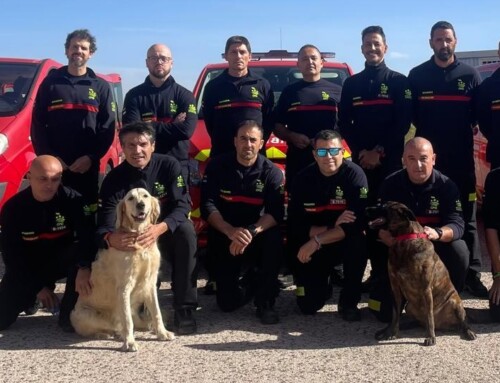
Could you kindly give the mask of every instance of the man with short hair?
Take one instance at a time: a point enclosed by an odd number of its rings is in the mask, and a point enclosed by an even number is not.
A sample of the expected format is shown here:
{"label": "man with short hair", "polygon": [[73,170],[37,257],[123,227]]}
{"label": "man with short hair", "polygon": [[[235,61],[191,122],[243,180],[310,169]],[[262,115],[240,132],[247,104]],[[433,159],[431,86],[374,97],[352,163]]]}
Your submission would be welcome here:
{"label": "man with short hair", "polygon": [[192,93],[177,83],[170,73],[174,63],[173,56],[170,49],[165,44],[153,44],[147,51],[146,63],[149,73],[144,82],[129,91],[125,97],[123,113],[123,124],[140,121],[150,122],[156,132],[155,153],[168,154],[176,158],[181,164],[185,181],[189,184],[188,158],[189,140],[193,134],[196,127],[197,119],[196,101]]}
{"label": "man with short hair", "polygon": [[318,48],[310,43],[301,47],[298,53],[297,67],[301,72],[303,79],[284,88],[278,101],[275,111],[275,121],[274,132],[277,137],[287,142],[286,171],[286,182],[287,188],[291,187],[295,174],[315,161],[311,149],[313,139],[319,131],[327,129],[333,130],[336,126],[337,120],[337,104],[340,99],[341,86],[321,78],[321,71],[324,61]]}
{"label": "man with short hair", "polygon": [[[479,85],[476,105],[479,128],[488,141],[486,149],[486,158],[491,164],[491,170],[500,167],[500,68],[498,68],[491,76],[487,78]],[[498,47],[498,55],[500,58],[500,41]]]}
{"label": "man with short hair", "polygon": [[488,294],[487,290],[480,280],[481,262],[481,253],[477,231],[476,212],[476,182],[473,152],[473,126],[477,123],[474,111],[477,88],[480,82],[480,77],[476,69],[458,60],[454,54],[457,42],[455,31],[450,22],[440,21],[432,25],[429,42],[434,53],[431,59],[412,69],[408,75],[414,100],[414,112],[413,121],[416,128],[416,134],[429,140],[438,154],[436,167],[454,181],[460,192],[465,225],[464,239],[470,251],[469,268],[465,285],[467,290],[477,297],[487,298]]}
{"label": "man with short hair", "polygon": [[[63,169],[58,159],[47,154],[34,158],[27,176],[30,186],[9,199],[3,207],[0,215],[2,255],[5,266],[5,274],[0,284],[0,330],[4,330],[16,321],[19,314],[32,308],[37,300],[48,310],[54,313],[59,312],[59,325],[65,330],[71,330],[69,316],[77,298],[74,287],[69,281],[73,280],[77,270],[76,266],[78,259],[89,259],[94,256],[92,215],[85,214],[82,197],[73,190],[62,186],[61,181]],[[56,280],[69,277],[62,303],[54,292]],[[36,310],[28,313],[33,314]]]}
{"label": "man with short hair", "polygon": [[[436,158],[431,142],[421,137],[416,137],[407,142],[404,148],[403,159],[404,168],[386,178],[381,186],[379,194],[379,203],[393,201],[402,203],[412,210],[428,237],[433,242],[436,252],[447,268],[456,291],[461,292],[464,288],[469,260],[469,252],[465,242],[462,238],[464,230],[464,221],[462,215],[462,208],[459,191],[453,181],[435,168]],[[385,321],[389,321],[392,315],[392,297],[386,268],[384,276],[379,282],[374,290],[374,294],[370,297],[369,306],[378,319]],[[379,230],[379,237],[385,245],[390,246],[396,241],[387,230]],[[387,248],[385,254],[378,254],[387,264],[388,253]]]}
{"label": "man with short hair", "polygon": [[295,267],[297,303],[303,314],[314,314],[323,307],[326,301],[331,295],[331,288],[329,278],[332,268],[340,259],[343,263],[344,275],[344,284],[338,303],[339,313],[345,321],[361,321],[361,313],[357,306],[361,297],[361,283],[366,263],[366,244],[364,231],[364,212],[367,205],[368,184],[363,170],[354,163],[343,159],[344,150],[340,133],[330,130],[323,130],[316,134],[313,144],[313,153],[315,162],[296,175],[289,197],[288,216],[287,223],[291,236],[287,238],[295,252],[298,261]]}
{"label": "man with short hair", "polygon": [[[385,62],[385,55],[388,49],[385,34],[381,26],[369,26],[362,31],[362,39],[361,52],[365,58],[365,69],[349,78],[344,82],[339,110],[339,128],[351,151],[353,161],[362,167],[367,177],[369,188],[368,205],[375,203],[380,185],[386,176],[401,168],[401,159],[404,143],[404,137],[410,128],[412,113],[412,100],[409,82],[405,76],[388,68]],[[379,245],[374,238],[368,236],[369,256],[372,268],[370,278],[365,285],[369,291],[378,277],[386,266],[380,262],[377,254]]]}
{"label": "man with short hair", "polygon": [[57,157],[63,165],[63,184],[74,189],[83,195],[86,209],[95,215],[97,207],[98,185],[100,160],[106,153],[113,142],[115,131],[116,107],[110,86],[106,81],[98,77],[86,64],[97,49],[95,39],[87,29],[73,31],[67,36],[65,47],[68,65],[55,70],[44,79],[37,93],[33,115],[31,130],[31,136],[34,149],[37,155],[48,154]]}
{"label": "man with short hair", "polygon": [[226,42],[224,58],[228,63],[228,68],[206,85],[203,96],[203,114],[207,131],[211,139],[211,150],[210,154],[212,158],[221,154],[234,151],[233,139],[240,123],[246,120],[254,120],[264,128],[264,140],[266,141],[273,129],[271,115],[274,104],[274,96],[268,81],[256,75],[248,68],[248,64],[251,59],[251,46],[247,38],[243,36],[231,36]]}
{"label": "man with short hair", "polygon": [[[284,207],[283,174],[272,162],[259,153],[264,144],[262,127],[254,120],[242,121],[233,140],[237,153],[228,153],[213,158],[208,165],[202,182],[201,197],[201,208],[202,216],[210,225],[209,230],[208,245],[214,255],[213,273],[217,284],[216,295],[218,305],[224,312],[231,312],[245,304],[254,296],[258,316],[263,324],[276,324],[280,319],[274,308],[275,299],[279,292],[277,280],[281,258],[283,240],[280,231],[279,224],[283,221]],[[246,270],[244,277],[240,281],[240,272],[244,265]]]}
{"label": "man with short hair", "polygon": [[[126,160],[109,173],[104,180],[100,192],[97,218],[99,247],[114,247],[121,251],[134,250],[137,244],[145,248],[157,241],[163,258],[172,263],[172,286],[175,312],[174,323],[178,334],[190,334],[196,332],[197,326],[193,313],[197,306],[196,273],[196,250],[197,242],[193,224],[188,218],[190,208],[187,190],[182,174],[179,162],[172,156],[153,153],[155,148],[155,131],[150,124],[143,122],[136,122],[124,126],[119,133],[120,141]],[[153,196],[159,199],[161,211],[158,223],[150,225],[143,233],[118,232],[115,227],[116,217],[116,206],[129,190],[139,187],[144,188]]]}

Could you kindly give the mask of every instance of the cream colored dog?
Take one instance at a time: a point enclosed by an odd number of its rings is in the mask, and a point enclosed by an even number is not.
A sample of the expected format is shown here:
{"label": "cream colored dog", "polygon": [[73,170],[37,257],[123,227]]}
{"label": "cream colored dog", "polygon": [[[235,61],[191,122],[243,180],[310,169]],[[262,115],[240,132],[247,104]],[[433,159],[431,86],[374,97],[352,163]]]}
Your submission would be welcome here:
{"label": "cream colored dog", "polygon": [[[159,306],[156,287],[157,279],[160,263],[160,253],[156,243],[148,248],[137,247],[134,251],[122,251],[112,248],[98,250],[97,259],[93,262],[91,275],[92,291],[89,296],[79,296],[77,303],[71,314],[71,321],[77,333],[83,336],[121,335],[124,342],[122,349],[126,351],[137,351],[138,347],[133,334],[134,327],[144,329],[152,327],[160,340],[174,340],[174,335],[165,328]],[[137,188],[129,191],[117,206],[117,215],[116,226],[117,230],[132,232],[143,232],[148,225],[156,223],[160,212],[159,202],[144,189]],[[144,303],[147,310],[140,314],[139,310]]]}

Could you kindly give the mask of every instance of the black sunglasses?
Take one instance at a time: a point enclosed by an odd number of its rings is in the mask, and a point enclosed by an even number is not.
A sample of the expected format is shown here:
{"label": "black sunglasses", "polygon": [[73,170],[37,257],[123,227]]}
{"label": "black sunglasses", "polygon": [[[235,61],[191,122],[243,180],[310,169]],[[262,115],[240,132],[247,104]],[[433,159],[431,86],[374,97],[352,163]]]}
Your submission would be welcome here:
{"label": "black sunglasses", "polygon": [[315,151],[318,157],[324,157],[328,154],[332,155],[330,156],[334,156],[338,155],[342,148],[338,147],[334,147],[332,148],[319,148],[315,149]]}

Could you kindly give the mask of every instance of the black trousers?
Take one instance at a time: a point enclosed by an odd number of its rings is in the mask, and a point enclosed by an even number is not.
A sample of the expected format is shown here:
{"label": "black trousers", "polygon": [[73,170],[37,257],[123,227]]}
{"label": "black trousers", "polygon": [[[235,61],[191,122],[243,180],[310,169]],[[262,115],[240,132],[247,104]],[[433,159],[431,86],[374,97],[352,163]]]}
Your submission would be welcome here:
{"label": "black trousers", "polygon": [[[257,235],[242,255],[232,256],[229,251],[230,240],[223,234],[210,228],[209,241],[215,260],[213,270],[217,286],[216,293],[217,303],[221,310],[227,312],[233,311],[247,303],[254,296],[256,306],[267,305],[273,305],[279,292],[277,281],[282,255],[282,237],[279,227],[275,226]],[[241,270],[245,271],[245,277],[240,281]]]}
{"label": "black trousers", "polygon": [[197,308],[197,260],[196,256],[197,244],[197,239],[194,227],[191,221],[187,220],[176,228],[175,233],[170,231],[160,236],[158,244],[163,258],[172,264],[172,276],[171,276],[174,301],[173,305],[174,309],[189,308]]}
{"label": "black trousers", "polygon": [[[25,274],[11,270],[7,267],[6,272],[0,284],[0,330],[4,330],[13,324],[17,319],[20,313],[34,304],[36,300],[37,293],[44,287],[54,288],[57,280],[67,277],[71,280],[75,281],[76,269],[74,255],[75,253],[73,244],[62,249],[54,251],[43,265],[34,269],[29,273]],[[66,287],[60,308],[59,321],[69,321],[69,315],[76,302],[77,295],[74,289],[74,282],[72,288]]]}
{"label": "black trousers", "polygon": [[344,286],[341,291],[338,305],[344,308],[351,308],[356,307],[360,300],[361,296],[361,283],[367,260],[366,240],[364,234],[348,235],[343,241],[324,246],[313,255],[310,262],[306,263],[297,263],[296,269],[297,303],[303,314],[313,314],[322,308],[330,295],[329,278],[333,267],[338,264],[339,258],[342,260],[344,275]]}

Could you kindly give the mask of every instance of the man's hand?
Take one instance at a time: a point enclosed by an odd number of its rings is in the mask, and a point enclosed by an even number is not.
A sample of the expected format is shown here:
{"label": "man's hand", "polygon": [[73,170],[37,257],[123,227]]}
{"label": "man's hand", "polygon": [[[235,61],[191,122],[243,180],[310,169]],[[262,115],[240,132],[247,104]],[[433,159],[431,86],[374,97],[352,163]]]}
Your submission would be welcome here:
{"label": "man's hand", "polygon": [[137,244],[143,248],[147,248],[157,241],[158,237],[164,233],[168,230],[168,225],[164,222],[159,222],[161,223],[151,225],[146,228],[146,230],[137,237]]}
{"label": "man's hand", "polygon": [[395,238],[391,235],[389,231],[382,229],[380,229],[379,232],[379,238],[386,246],[390,247],[396,242]]}
{"label": "man's hand", "polygon": [[43,287],[39,292],[38,291],[37,298],[42,304],[45,308],[53,312],[57,311],[59,308],[59,300],[55,293],[47,287]]}
{"label": "man's hand", "polygon": [[439,239],[439,235],[437,232],[434,228],[428,226],[424,226],[423,229],[425,234],[427,234],[429,240],[437,240]]}
{"label": "man's hand", "polygon": [[180,113],[175,117],[173,121],[174,123],[179,122],[184,122],[186,120],[186,116],[187,116],[186,112],[182,112]]}
{"label": "man's hand", "polygon": [[288,141],[290,143],[294,146],[300,149],[304,149],[308,148],[311,144],[311,139],[308,137],[306,135],[294,132],[290,132],[290,135]]}
{"label": "man's hand", "polygon": [[349,223],[355,222],[356,218],[356,217],[353,211],[347,210],[346,210],[341,213],[341,214],[337,219],[335,223],[335,226],[339,226],[340,224]]}
{"label": "man's hand", "polygon": [[232,241],[229,247],[230,254],[234,256],[242,255],[247,247],[247,245],[244,245],[237,241]]}
{"label": "man's hand", "polygon": [[72,172],[79,173],[83,173],[87,172],[90,168],[92,164],[92,161],[90,157],[86,155],[85,155],[81,157],[80,157],[73,162],[74,163],[69,166],[69,170]]}
{"label": "man's hand", "polygon": [[500,278],[497,277],[497,278],[493,280],[493,283],[491,288],[489,292],[489,297],[491,302],[496,305],[500,305]]}
{"label": "man's hand", "polygon": [[77,273],[75,284],[75,289],[78,294],[84,296],[89,296],[93,287],[93,286],[90,279],[91,273],[91,272],[90,268],[79,268],[78,272]]}
{"label": "man's hand", "polygon": [[358,158],[360,166],[365,169],[373,169],[381,165],[380,158],[380,153],[374,150],[362,150],[359,154]]}
{"label": "man's hand", "polygon": [[138,233],[124,232],[119,231],[111,233],[108,237],[108,241],[110,246],[117,249],[121,251],[132,251],[136,250],[138,246],[137,243]]}
{"label": "man's hand", "polygon": [[302,263],[306,263],[310,262],[312,256],[318,249],[318,245],[314,239],[311,239],[303,245],[300,248],[297,256],[298,260]]}

